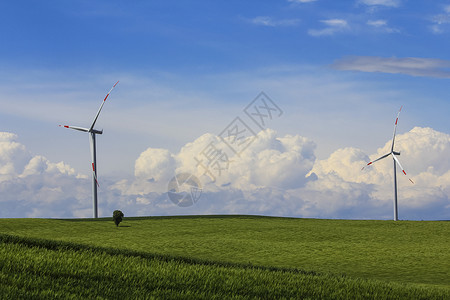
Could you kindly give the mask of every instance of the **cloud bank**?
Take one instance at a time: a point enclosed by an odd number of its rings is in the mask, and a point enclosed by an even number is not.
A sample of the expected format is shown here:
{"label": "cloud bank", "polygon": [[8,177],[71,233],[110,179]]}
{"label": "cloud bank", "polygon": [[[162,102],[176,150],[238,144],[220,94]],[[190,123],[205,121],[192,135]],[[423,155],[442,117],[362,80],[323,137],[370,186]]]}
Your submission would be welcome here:
{"label": "cloud bank", "polygon": [[[159,149],[148,148],[136,162],[135,170],[146,170],[145,176],[137,175],[134,180],[122,182],[114,188],[139,202],[149,204],[146,211],[150,214],[194,214],[211,213],[256,214],[303,217],[338,218],[355,218],[392,219],[393,164],[388,160],[378,162],[371,168],[361,169],[369,160],[388,152],[390,140],[374,154],[367,155],[360,149],[350,147],[339,149],[323,160],[317,160],[314,155],[315,145],[313,141],[297,135],[278,136],[275,131],[268,129],[259,133],[257,139],[239,156],[230,157],[229,168],[213,181],[196,162],[195,157],[212,142],[220,143],[220,138],[211,134],[206,134],[181,148],[179,152],[170,154]],[[417,127],[406,133],[397,135],[396,147],[401,153],[400,159],[403,165],[416,184],[412,185],[406,176],[398,176],[400,219],[448,219],[450,215],[450,203],[449,199],[450,185],[450,162],[445,153],[450,150],[450,135],[430,129]],[[180,208],[161,196],[171,176],[182,172],[190,172],[199,178],[203,186],[203,195],[195,205],[187,208]],[[165,172],[164,181],[159,167],[144,157],[148,156],[160,157],[161,164],[172,167],[171,172]]]}
{"label": "cloud bank", "polygon": [[2,206],[1,217],[56,217],[60,216],[75,217],[85,215],[88,205],[88,198],[90,194],[89,182],[86,176],[77,174],[75,170],[63,162],[53,163],[41,156],[34,156],[26,150],[25,146],[19,143],[15,134],[0,131],[0,202]]}
{"label": "cloud bank", "polygon": [[[369,156],[360,149],[349,147],[338,149],[325,159],[317,160],[314,153],[316,145],[312,140],[298,135],[279,135],[270,128],[258,133],[257,138],[239,155],[230,153],[221,139],[214,134],[205,134],[185,145],[175,154],[166,149],[147,148],[135,161],[135,174],[133,178],[103,182],[99,195],[100,216],[107,216],[115,209],[121,209],[127,216],[150,215],[207,214],[253,214],[298,217],[367,219],[392,219],[393,212],[392,195],[393,185],[392,162],[388,159],[380,161],[361,171],[361,167],[374,158],[388,152],[390,141]],[[12,133],[0,133],[0,194],[4,208],[0,217],[91,217],[90,180],[78,174],[64,163],[53,163],[40,156],[32,156]],[[411,184],[406,176],[398,175],[400,219],[450,219],[450,157],[450,135],[427,128],[416,127],[407,132],[396,136],[396,150],[401,152],[400,161],[416,184]],[[167,194],[168,183],[174,175],[185,172],[193,174],[200,180],[203,190],[201,196],[193,206],[181,207],[171,202]],[[217,149],[229,154],[227,168],[216,174],[215,180],[198,164],[198,158],[213,142]]]}

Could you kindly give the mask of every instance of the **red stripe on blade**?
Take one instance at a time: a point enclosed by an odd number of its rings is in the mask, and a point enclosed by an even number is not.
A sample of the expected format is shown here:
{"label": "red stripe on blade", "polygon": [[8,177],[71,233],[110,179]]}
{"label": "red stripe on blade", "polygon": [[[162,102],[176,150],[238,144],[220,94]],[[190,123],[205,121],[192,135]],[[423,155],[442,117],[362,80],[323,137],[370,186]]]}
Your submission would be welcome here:
{"label": "red stripe on blade", "polygon": [[402,170],[405,175],[406,175],[406,172],[403,170]]}
{"label": "red stripe on blade", "polygon": [[373,163],[371,162],[370,162],[366,165],[371,165]]}
{"label": "red stripe on blade", "polygon": [[95,168],[94,163],[92,163],[92,167],[94,172],[95,172]]}
{"label": "red stripe on blade", "polygon": [[65,125],[64,126],[65,128],[69,128],[69,126]]}

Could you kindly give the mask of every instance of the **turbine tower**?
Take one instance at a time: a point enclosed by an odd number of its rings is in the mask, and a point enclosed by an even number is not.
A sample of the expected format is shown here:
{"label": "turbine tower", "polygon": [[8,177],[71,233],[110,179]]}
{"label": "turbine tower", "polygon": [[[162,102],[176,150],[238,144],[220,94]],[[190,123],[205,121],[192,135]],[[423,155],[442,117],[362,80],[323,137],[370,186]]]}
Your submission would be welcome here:
{"label": "turbine tower", "polygon": [[[393,160],[394,172],[394,221],[398,221],[398,214],[397,193],[397,183],[396,170],[397,164],[405,175],[407,174],[406,173],[396,156],[400,156],[400,152],[398,152],[394,151],[394,147],[396,131],[398,120],[399,115],[402,109],[402,105],[398,112],[395,122],[391,147],[390,152],[368,163],[367,165],[370,165],[377,161],[381,160],[389,156],[392,156]],[[414,185],[414,182],[409,178],[409,179]]]}
{"label": "turbine tower", "polygon": [[75,126],[63,125],[58,125],[67,128],[89,133],[90,141],[91,159],[93,175],[92,189],[93,205],[93,218],[98,218],[97,188],[98,184],[97,175],[96,151],[96,134],[102,134],[104,130],[98,130],[94,129],[95,124],[101,111],[106,100],[111,92],[115,87],[119,81],[117,81],[110,90],[105,97],[91,125],[89,128],[84,128]]}

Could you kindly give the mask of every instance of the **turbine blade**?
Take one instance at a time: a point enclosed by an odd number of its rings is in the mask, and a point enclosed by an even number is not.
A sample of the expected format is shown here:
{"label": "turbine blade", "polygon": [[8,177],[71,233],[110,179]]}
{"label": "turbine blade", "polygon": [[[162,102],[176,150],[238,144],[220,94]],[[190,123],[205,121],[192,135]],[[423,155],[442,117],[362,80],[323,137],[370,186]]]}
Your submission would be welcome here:
{"label": "turbine blade", "polygon": [[391,154],[392,153],[387,153],[389,154],[386,154],[368,163],[367,166],[373,164],[373,163],[382,159],[385,158]]}
{"label": "turbine blade", "polygon": [[406,173],[402,166],[401,165],[399,161],[395,156],[395,155],[392,154],[392,156],[398,165],[401,169],[404,174],[405,176],[406,174]]}
{"label": "turbine blade", "polygon": [[89,140],[90,144],[91,160],[92,170],[94,179],[98,187],[99,185],[97,178],[96,169],[96,165],[95,161],[96,161],[95,155],[96,157],[95,140],[95,135],[94,133],[90,133],[91,136]]}
{"label": "turbine blade", "polygon": [[75,126],[63,125],[59,125],[59,127],[63,127],[65,128],[72,129],[80,131],[87,132],[89,131],[89,129]]}
{"label": "turbine blade", "polygon": [[[401,169],[405,176],[406,175],[407,175],[405,171],[401,165],[399,161],[395,156],[393,153],[392,156],[393,157],[395,161]],[[414,184],[414,181],[412,179],[408,178],[410,182]]]}
{"label": "turbine blade", "polygon": [[98,187],[99,187],[99,183],[98,182],[96,173],[95,168],[94,162],[93,164],[92,162],[93,174],[94,178]]}
{"label": "turbine blade", "polygon": [[89,129],[89,132],[92,131],[93,127],[94,127],[100,113],[104,104],[106,101],[106,100],[111,92],[115,87],[118,83],[120,81],[117,81],[110,90],[105,97],[95,117],[92,124]]}
{"label": "turbine blade", "polygon": [[399,115],[402,109],[402,105],[399,110],[395,121],[393,135],[391,148],[391,152],[393,152],[395,139],[396,131]]}

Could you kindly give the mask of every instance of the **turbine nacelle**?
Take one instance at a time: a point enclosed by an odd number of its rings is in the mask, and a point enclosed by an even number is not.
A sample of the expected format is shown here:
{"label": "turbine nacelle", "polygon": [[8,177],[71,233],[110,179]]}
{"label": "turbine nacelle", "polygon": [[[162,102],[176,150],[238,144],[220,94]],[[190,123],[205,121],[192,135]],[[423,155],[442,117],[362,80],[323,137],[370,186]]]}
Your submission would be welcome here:
{"label": "turbine nacelle", "polygon": [[102,134],[103,133],[103,129],[99,131],[100,130],[92,129],[90,132],[97,134]]}

